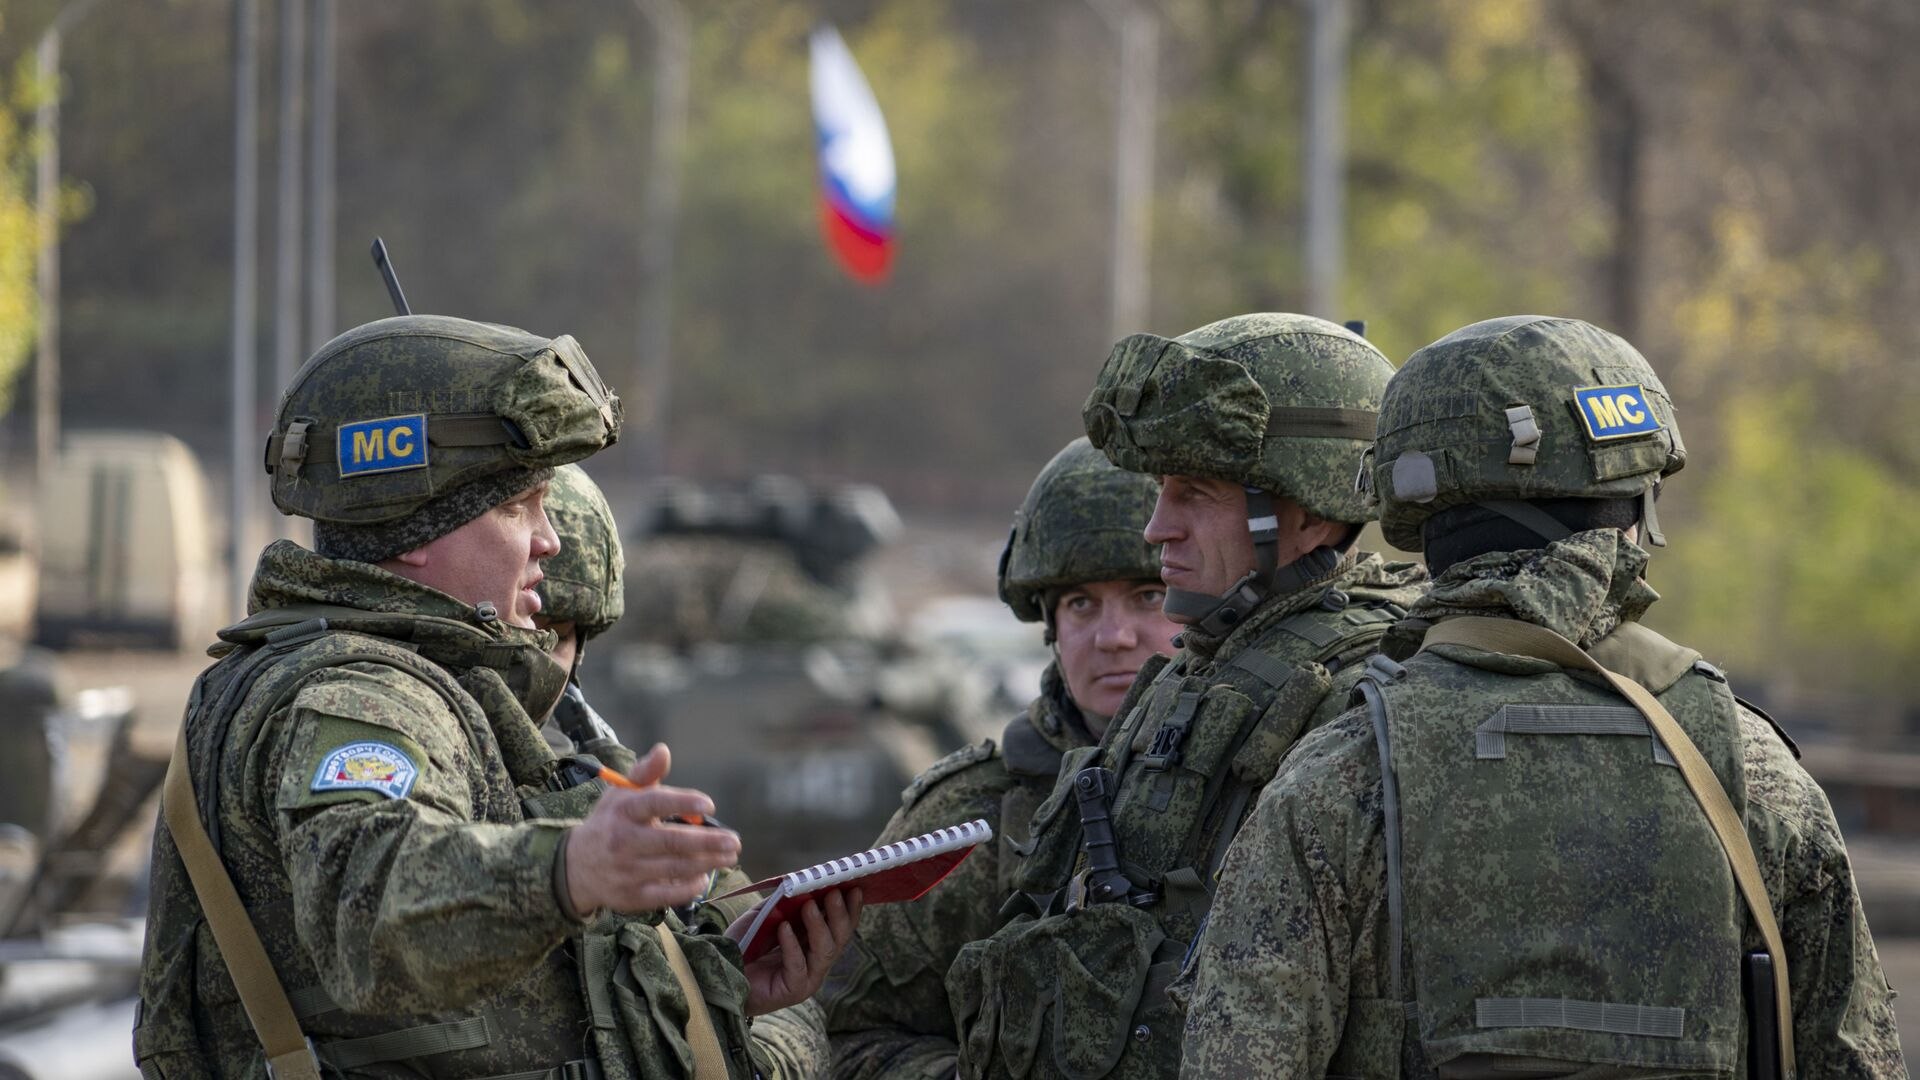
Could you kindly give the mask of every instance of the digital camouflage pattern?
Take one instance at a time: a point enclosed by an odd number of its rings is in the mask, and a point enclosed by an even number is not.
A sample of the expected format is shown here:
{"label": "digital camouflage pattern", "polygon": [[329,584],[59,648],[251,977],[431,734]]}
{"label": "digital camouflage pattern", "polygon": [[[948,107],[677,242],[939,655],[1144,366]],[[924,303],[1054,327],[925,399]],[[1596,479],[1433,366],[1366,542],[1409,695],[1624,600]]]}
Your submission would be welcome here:
{"label": "digital camouflage pattern", "polygon": [[1188,475],[1223,478],[1289,498],[1326,520],[1361,524],[1374,518],[1371,497],[1354,489],[1355,467],[1373,439],[1373,417],[1393,368],[1384,356],[1362,338],[1336,324],[1304,315],[1265,313],[1229,317],[1172,339],[1139,333],[1117,343],[1081,413],[1091,442],[1122,469],[1152,475]]}
{"label": "digital camouflage pattern", "polygon": [[[1381,773],[1373,725],[1364,707],[1303,738],[1233,844],[1196,962],[1175,992],[1188,1000],[1186,1077],[1432,1077],[1391,983]],[[1684,907],[1688,897],[1637,897],[1635,889],[1704,889],[1730,920],[1739,916],[1718,844],[1690,827],[1700,812],[1683,790],[1655,807],[1582,799],[1577,821],[1555,821],[1524,800],[1507,831],[1500,812],[1475,802],[1422,813],[1448,787],[1444,776],[1416,782],[1404,803],[1409,976],[1430,997],[1466,992],[1441,985],[1451,973],[1485,968],[1492,943],[1530,923],[1507,908],[1536,898],[1549,906],[1584,905],[1602,926],[1652,898]],[[1801,1078],[1905,1078],[1888,990],[1866,925],[1839,832],[1824,796],[1768,722],[1741,706],[1733,723],[1701,704],[1725,695],[1710,670],[1682,666],[1685,672],[1662,697],[1745,801],[1747,827],[1787,946]],[[1697,657],[1636,626],[1655,594],[1641,578],[1647,555],[1615,530],[1593,530],[1543,549],[1482,555],[1450,567],[1411,615],[1429,621],[1465,614],[1513,618],[1548,627],[1639,679],[1660,665],[1634,664],[1664,651]],[[1540,661],[1441,645],[1411,661],[1389,697],[1394,732],[1432,728],[1471,748],[1471,729],[1502,703],[1531,699],[1542,691],[1607,696]],[[1512,852],[1540,848],[1564,868],[1625,838],[1649,850],[1557,887],[1530,879]],[[1668,926],[1664,907],[1631,934],[1597,931],[1574,946],[1601,971],[1685,927]],[[1731,958],[1683,945],[1677,958],[1647,959],[1693,994],[1721,994]],[[1585,769],[1556,783],[1533,780],[1521,800],[1593,786]],[[1426,898],[1415,864],[1446,866],[1447,891]],[[1707,1069],[1658,1074],[1744,1076],[1744,1065],[1724,1056]],[[1449,819],[1457,829],[1449,851],[1413,852],[1423,833],[1445,839]],[[1625,986],[1597,993],[1569,988],[1566,997],[1639,1001]],[[1585,737],[1594,768],[1623,739]],[[1763,945],[1750,919],[1743,919],[1739,952]],[[1461,838],[1476,816],[1484,834],[1468,848]],[[1714,1036],[1738,1054],[1742,1040],[1722,1030]],[[1681,865],[1683,844],[1696,849],[1692,871]],[[1552,1071],[1521,1073],[1508,1071],[1459,1075],[1563,1075]],[[1410,766],[1394,748],[1404,789]],[[1513,947],[1537,944],[1530,928]],[[1717,1003],[1692,999],[1690,1008],[1714,1009]],[[1421,1022],[1434,1022],[1423,1000]]]}
{"label": "digital camouflage pattern", "polygon": [[624,556],[613,511],[601,490],[581,467],[570,463],[555,470],[544,504],[549,521],[561,542],[561,551],[541,561],[544,579],[538,587],[543,615],[556,622],[573,622],[583,642],[611,628],[624,615]]}
{"label": "digital camouflage pattern", "polygon": [[1092,582],[1158,579],[1159,548],[1142,538],[1159,494],[1155,478],[1117,468],[1083,437],[1068,444],[1040,471],[1016,515],[997,572],[999,596],[1022,621],[1035,622],[1047,617],[1045,595],[1048,590]]}
{"label": "digital camouflage pattern", "polygon": [[[1579,320],[1513,315],[1469,325],[1415,352],[1388,385],[1379,418],[1379,435],[1365,483],[1380,495],[1382,529],[1388,542],[1407,550],[1422,550],[1421,525],[1436,512],[1450,507],[1493,499],[1526,500],[1567,497],[1614,498],[1635,496],[1684,466],[1686,456],[1669,394],[1644,357],[1627,341]],[[1637,435],[1594,439],[1583,426],[1573,397],[1578,388],[1625,385],[1641,386],[1660,429]],[[1399,459],[1415,453],[1429,457],[1433,493],[1396,491],[1395,474],[1412,479]],[[1531,445],[1508,413],[1514,407],[1527,406],[1539,440]]]}
{"label": "digital camouflage pattern", "polygon": [[[572,337],[546,338],[514,328],[442,316],[412,315],[374,321],[346,332],[321,347],[296,374],[281,399],[265,457],[274,503],[281,511],[327,523],[366,525],[397,521],[469,483],[509,470],[549,468],[588,457],[617,439],[621,416],[619,403]],[[424,422],[425,445],[410,417]]]}
{"label": "digital camouflage pattern", "polygon": [[1040,697],[1011,722],[1000,746],[988,740],[949,755],[915,780],[875,847],[974,819],[986,819],[996,832],[992,844],[975,849],[935,890],[916,902],[883,906],[864,912],[854,945],[842,957],[822,994],[834,1047],[834,1075],[842,1080],[947,1080],[954,1075],[958,1051],[956,1031],[944,981],[948,969],[964,944],[989,937],[1000,924],[1000,908],[1010,894],[1033,811],[1051,790],[1064,753],[1094,743],[1055,663],[1045,670]]}
{"label": "digital camouflage pattern", "polygon": [[[962,1077],[1167,1076],[1180,1065],[1182,1017],[1166,990],[1211,906],[1212,875],[1253,798],[1301,734],[1337,715],[1366,655],[1424,587],[1424,570],[1349,553],[1329,576],[1300,590],[1268,597],[1223,640],[1188,627],[1176,658],[1144,667],[1100,745],[1066,754],[1055,789],[1033,815],[1031,852],[1016,871],[1014,916],[990,938],[963,947],[946,978],[961,1038],[959,1069]],[[1072,777],[1087,764],[1105,765],[1119,780],[1110,815],[1123,870],[1152,897],[1146,903],[1102,902],[1068,914],[1064,901],[1084,890],[1085,865]]]}
{"label": "digital camouflage pattern", "polygon": [[[554,792],[557,760],[537,732],[566,675],[546,654],[553,635],[509,627],[448,596],[365,564],[329,560],[281,540],[263,551],[251,597],[252,618],[226,631],[188,706],[187,734],[197,793],[227,868],[320,1053],[347,1075],[388,1075],[377,1046],[344,1041],[425,1025],[484,1022],[484,1041],[430,1057],[437,1075],[482,1076],[553,1067],[595,1052],[607,1078],[685,1075],[692,1061],[682,1032],[688,1007],[646,920],[606,916],[586,927],[565,915],[555,888],[562,835],[599,793],[594,784]],[[157,832],[136,1054],[148,1077],[259,1076],[261,1055],[164,823]],[[736,947],[713,933],[688,931],[680,936],[738,1076],[749,1075],[744,980]],[[376,743],[417,770],[398,792],[336,785],[319,767],[344,746]],[[245,686],[232,677],[249,667],[258,679]]]}

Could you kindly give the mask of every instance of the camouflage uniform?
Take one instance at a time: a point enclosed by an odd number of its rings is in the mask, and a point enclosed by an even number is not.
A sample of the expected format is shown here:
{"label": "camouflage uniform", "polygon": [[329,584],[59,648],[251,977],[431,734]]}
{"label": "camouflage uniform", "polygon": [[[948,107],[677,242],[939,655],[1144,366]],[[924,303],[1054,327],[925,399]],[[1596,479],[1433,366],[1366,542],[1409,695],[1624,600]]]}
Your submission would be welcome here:
{"label": "camouflage uniform", "polygon": [[[1741,1002],[1741,954],[1765,946],[1736,889],[1718,841],[1661,739],[1606,686],[1532,657],[1443,642],[1405,658],[1433,626],[1466,615],[1547,627],[1652,693],[1687,734],[1742,818],[1784,939],[1799,1077],[1905,1077],[1889,998],[1830,806],[1769,719],[1733,697],[1720,671],[1639,624],[1656,595],[1642,578],[1649,556],[1614,526],[1574,532],[1503,500],[1640,499],[1685,461],[1666,392],[1632,346],[1581,323],[1515,317],[1471,326],[1415,354],[1389,388],[1373,470],[1389,540],[1433,551],[1444,530],[1474,525],[1475,512],[1424,528],[1437,509],[1484,507],[1541,532],[1522,550],[1490,548],[1452,563],[1393,636],[1404,665],[1376,657],[1356,708],[1301,741],[1232,845],[1197,961],[1175,994],[1188,999],[1186,1075],[1198,1077],[1746,1077],[1748,1046]],[[1625,415],[1586,415],[1582,389],[1631,394]],[[1658,534],[1642,507],[1642,531]]]}
{"label": "camouflage uniform", "polygon": [[[546,513],[562,545],[560,552],[542,561],[542,613],[555,622],[571,622],[580,639],[574,667],[575,677],[588,641],[611,629],[623,617],[625,557],[613,511],[601,489],[579,465],[569,464],[556,468],[545,502]],[[810,1000],[757,1017],[752,1020],[752,1040],[767,1077],[791,1080],[821,1075],[827,1067],[828,1049],[821,1006]],[[576,681],[541,730],[556,754],[589,756],[588,772],[603,763],[625,772],[636,758],[590,706]],[[759,899],[757,893],[714,904],[703,913],[713,927],[722,929]],[[737,867],[716,876],[711,894],[725,894],[753,882]]]}
{"label": "camouflage uniform", "polygon": [[[285,394],[266,455],[280,509],[315,518],[320,556],[283,540],[263,551],[250,598],[251,617],[225,631],[188,704],[183,743],[203,821],[321,1063],[341,1075],[624,1077],[689,1074],[693,1061],[684,1030],[690,1007],[707,1007],[736,1075],[749,1076],[745,981],[737,950],[710,921],[604,916],[586,924],[565,909],[564,833],[600,792],[557,760],[537,732],[566,679],[547,654],[554,636],[505,626],[490,605],[472,606],[368,564],[443,534],[615,437],[619,408],[573,340],[439,317],[415,316],[361,326],[321,348]],[[135,1053],[147,1077],[262,1076],[262,1050],[213,938],[169,827],[157,829]],[[666,920],[694,971],[705,1006],[686,1000],[652,924]]]}
{"label": "camouflage uniform", "polygon": [[[914,903],[883,906],[865,914],[853,947],[843,956],[823,993],[834,1043],[835,1076],[948,1078],[954,1071],[958,1047],[943,977],[962,946],[995,931],[1028,835],[1027,822],[1051,789],[1064,753],[1095,742],[1056,662],[1045,668],[1040,695],[1008,725],[999,745],[990,739],[952,753],[915,779],[875,847],[955,824],[985,818],[996,831],[994,843],[976,850],[928,896]],[[1068,445],[1042,470],[1019,511],[999,566],[999,595],[1022,621],[1052,623],[1051,593],[1088,582],[1156,578],[1159,553],[1141,537],[1158,492],[1153,479],[1115,468],[1083,438]]]}
{"label": "camouflage uniform", "polygon": [[[1272,497],[1287,497],[1327,520],[1358,524],[1372,515],[1351,484],[1390,365],[1362,339],[1330,323],[1300,316],[1254,315],[1221,321],[1174,340],[1139,334],[1116,346],[1084,411],[1091,439],[1119,466],[1138,472],[1224,477],[1249,487],[1249,520],[1261,565],[1223,597],[1188,596],[1179,656],[1144,667],[1099,746],[1068,752],[1052,792],[1034,815],[1006,924],[991,937],[965,946],[946,980],[961,1039],[962,1076],[1160,1076],[1178,1068],[1182,1020],[1166,992],[1211,903],[1213,873],[1251,801],[1300,734],[1335,716],[1361,660],[1419,592],[1422,570],[1326,547],[1285,566],[1273,566]],[[1093,889],[1075,794],[1077,773],[1101,765],[1118,778],[1110,813],[1127,895],[1103,899]]]}

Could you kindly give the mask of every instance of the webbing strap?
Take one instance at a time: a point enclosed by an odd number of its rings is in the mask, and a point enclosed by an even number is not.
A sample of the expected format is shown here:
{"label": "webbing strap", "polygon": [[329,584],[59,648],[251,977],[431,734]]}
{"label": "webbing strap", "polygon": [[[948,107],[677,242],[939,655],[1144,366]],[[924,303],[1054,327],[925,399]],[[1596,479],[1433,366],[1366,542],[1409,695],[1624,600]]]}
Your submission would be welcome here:
{"label": "webbing strap", "polygon": [[1552,736],[1565,735],[1598,735],[1647,737],[1652,743],[1652,761],[1677,768],[1677,764],[1654,734],[1653,726],[1637,709],[1626,706],[1526,704],[1505,704],[1476,729],[1476,759],[1499,760],[1507,757],[1506,735],[1517,734]]}
{"label": "webbing strap", "polygon": [[1515,620],[1461,615],[1441,621],[1428,630],[1421,650],[1441,644],[1461,645],[1492,652],[1531,657],[1600,676],[1644,714],[1666,746],[1724,848],[1737,883],[1772,956],[1781,1060],[1785,1076],[1795,1076],[1790,985],[1786,952],[1760,871],[1743,823],[1718,780],[1685,731],[1647,689],[1601,665],[1579,647],[1548,628]]}
{"label": "webbing strap", "polygon": [[163,814],[214,939],[265,1054],[269,1075],[276,1080],[321,1080],[319,1065],[233,884],[204,830],[190,777],[184,722],[168,769],[163,792]]}
{"label": "webbing strap", "polygon": [[1302,406],[1283,406],[1270,409],[1265,440],[1301,438],[1341,438],[1371,441],[1376,437],[1377,413],[1371,410],[1360,409]]}
{"label": "webbing strap", "polygon": [[476,1016],[461,1020],[419,1026],[362,1037],[325,1042],[316,1046],[316,1053],[331,1069],[350,1070],[377,1063],[406,1061],[417,1058],[488,1046],[491,1040],[484,1016]]}
{"label": "webbing strap", "polygon": [[654,926],[672,971],[687,1001],[689,1017],[685,1034],[694,1058],[693,1080],[727,1080],[729,1074],[722,1049],[705,1001],[704,995],[695,978],[690,965],[678,941],[663,922]]}
{"label": "webbing strap", "polygon": [[[429,444],[442,447],[460,447],[507,444],[513,439],[499,416],[489,413],[467,414],[429,414],[427,424]],[[318,437],[305,425],[296,430],[269,435],[265,458],[271,465],[328,464],[337,460],[337,448],[334,441],[337,431]]]}
{"label": "webbing strap", "polygon": [[1476,1026],[1481,1028],[1546,1027],[1673,1039],[1684,1037],[1685,1008],[1574,1000],[1562,998],[1477,998],[1475,1002]]}

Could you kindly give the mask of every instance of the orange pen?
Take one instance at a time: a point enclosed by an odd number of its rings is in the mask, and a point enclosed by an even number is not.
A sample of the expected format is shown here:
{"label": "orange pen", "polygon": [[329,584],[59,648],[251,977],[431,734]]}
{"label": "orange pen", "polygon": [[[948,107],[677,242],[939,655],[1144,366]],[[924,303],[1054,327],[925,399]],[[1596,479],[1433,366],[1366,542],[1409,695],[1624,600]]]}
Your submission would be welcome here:
{"label": "orange pen", "polygon": [[[598,777],[611,785],[631,790],[643,790],[636,784],[623,774],[604,765],[599,770]],[[706,820],[700,815],[675,815],[666,819],[696,825],[704,825]]]}

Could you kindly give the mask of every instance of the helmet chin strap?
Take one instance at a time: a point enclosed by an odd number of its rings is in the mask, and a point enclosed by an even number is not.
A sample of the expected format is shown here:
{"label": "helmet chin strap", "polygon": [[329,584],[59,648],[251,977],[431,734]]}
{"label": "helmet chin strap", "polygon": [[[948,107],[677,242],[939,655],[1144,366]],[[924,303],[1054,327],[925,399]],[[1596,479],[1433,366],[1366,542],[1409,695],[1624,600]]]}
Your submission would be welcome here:
{"label": "helmet chin strap", "polygon": [[1220,596],[1169,587],[1162,609],[1167,615],[1185,619],[1189,625],[1210,636],[1223,637],[1244,620],[1251,611],[1272,594],[1293,592],[1330,575],[1340,562],[1341,550],[1328,546],[1317,547],[1283,567],[1277,566],[1278,522],[1271,494],[1263,489],[1247,487],[1247,526],[1254,544],[1256,567]]}

